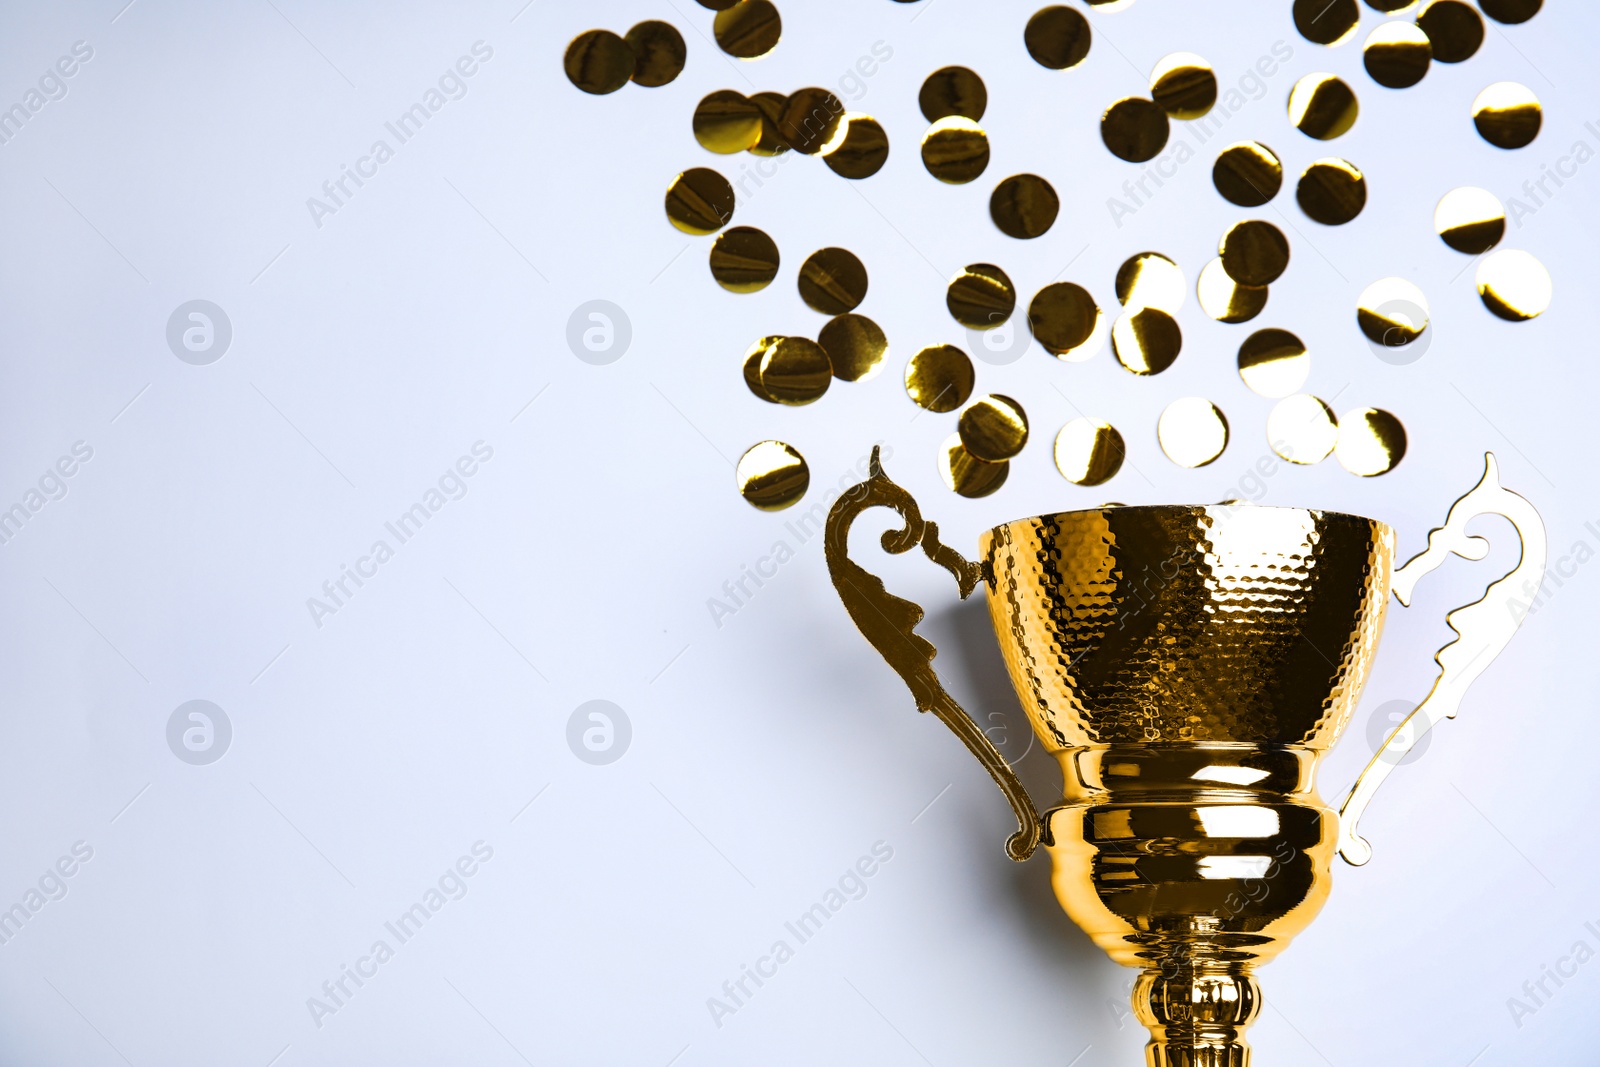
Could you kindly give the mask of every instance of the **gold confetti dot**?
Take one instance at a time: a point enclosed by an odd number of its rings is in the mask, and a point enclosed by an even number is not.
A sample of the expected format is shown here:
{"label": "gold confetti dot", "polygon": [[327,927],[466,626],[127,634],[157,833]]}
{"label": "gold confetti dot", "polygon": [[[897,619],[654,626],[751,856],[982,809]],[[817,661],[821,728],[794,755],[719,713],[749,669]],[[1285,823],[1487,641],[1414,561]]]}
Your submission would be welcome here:
{"label": "gold confetti dot", "polygon": [[1326,225],[1342,225],[1356,218],[1365,206],[1367,195],[1366,184],[1362,172],[1344,159],[1326,158],[1312,163],[1302,174],[1298,183],[1296,197],[1303,212],[1313,220]]}
{"label": "gold confetti dot", "polygon": [[1336,138],[1347,132],[1354,124],[1359,114],[1359,104],[1356,96],[1347,84],[1332,74],[1314,72],[1299,79],[1291,90],[1288,107],[1290,120],[1297,129],[1315,139],[1328,140]]}
{"label": "gold confetti dot", "polygon": [[747,350],[743,366],[743,375],[746,385],[755,396],[767,402],[776,404],[778,401],[767,391],[760,378],[761,366],[767,349],[782,339],[777,335],[763,336]]}
{"label": "gold confetti dot", "polygon": [[1028,52],[1036,62],[1049,69],[1060,70],[1076,66],[1088,55],[1091,45],[1091,30],[1085,17],[1074,9],[1061,5],[1042,8],[1029,19],[1024,32],[1024,42]]}
{"label": "gold confetti dot", "polygon": [[1506,222],[1504,209],[1498,198],[1486,190],[1474,187],[1460,187],[1446,194],[1435,208],[1435,231],[1449,247],[1460,252],[1475,255],[1488,251],[1503,238]]}
{"label": "gold confetti dot", "polygon": [[854,310],[864,299],[868,290],[868,274],[860,259],[845,248],[829,247],[816,251],[804,261],[799,270],[798,289],[802,299],[811,308],[824,314],[837,315]]}
{"label": "gold confetti dot", "polygon": [[1297,394],[1285,398],[1275,405],[1268,417],[1267,424],[1268,441],[1274,452],[1287,461],[1302,465],[1313,465],[1320,462],[1333,452],[1338,439],[1338,422],[1331,408],[1319,398],[1306,394]]}
{"label": "gold confetti dot", "polygon": [[1125,458],[1125,443],[1119,432],[1110,423],[1081,417],[1070,421],[1059,431],[1054,444],[1054,462],[1062,476],[1075,484],[1089,486],[1101,485],[1117,474]]}
{"label": "gold confetti dot", "polygon": [[756,59],[772,51],[778,44],[781,34],[781,19],[777,8],[768,0],[740,0],[732,6],[719,10],[713,22],[714,35],[718,45],[727,54],[743,59]]}
{"label": "gold confetti dot", "polygon": [[753,94],[749,99],[761,114],[761,133],[757,142],[747,150],[752,154],[765,157],[777,156],[789,150],[789,146],[783,138],[779,124],[789,101],[788,96],[775,92],[766,91]]}
{"label": "gold confetti dot", "polygon": [[1110,13],[1123,11],[1132,6],[1135,0],[1084,0],[1088,5],[1100,13]]}
{"label": "gold confetti dot", "polygon": [[1419,25],[1401,20],[1393,20],[1379,25],[1369,35],[1363,47],[1363,64],[1373,80],[1388,88],[1405,88],[1418,84],[1427,73],[1432,59],[1432,46],[1429,38]]}
{"label": "gold confetti dot", "polygon": [[732,7],[739,0],[697,0],[701,7],[714,11],[721,11]]}
{"label": "gold confetti dot", "polygon": [[1358,324],[1363,334],[1374,343],[1391,348],[1405,346],[1418,339],[1429,326],[1429,306],[1424,293],[1414,284],[1402,278],[1392,277],[1375,282],[1364,289],[1358,300],[1357,315]]}
{"label": "gold confetti dot", "polygon": [[1158,62],[1152,73],[1150,81],[1151,98],[1171,117],[1182,120],[1193,120],[1204,116],[1216,102],[1218,89],[1215,74],[1209,63],[1200,56],[1187,52],[1169,54]]}
{"label": "gold confetti dot", "polygon": [[636,66],[636,57],[633,49],[626,40],[611,31],[597,29],[584,32],[570,42],[564,56],[563,65],[567,76],[573,85],[585,92],[596,95],[605,95],[622,88],[633,76]]}
{"label": "gold confetti dot", "polygon": [[1269,285],[1280,277],[1286,268],[1290,257],[1290,250],[1286,238],[1276,226],[1261,220],[1247,220],[1232,227],[1224,236],[1218,248],[1223,267],[1229,277],[1241,285],[1257,287]]}
{"label": "gold confetti dot", "polygon": [[1145,162],[1157,156],[1167,143],[1170,130],[1167,114],[1155,101],[1134,97],[1117,101],[1102,115],[1101,132],[1103,143],[1118,158],[1131,162]]}
{"label": "gold confetti dot", "polygon": [[919,93],[919,106],[930,124],[948,116],[960,116],[975,121],[981,120],[986,110],[987,92],[982,78],[969,68],[958,66],[947,66],[931,74],[924,82]]}
{"label": "gold confetti dot", "polygon": [[967,401],[975,383],[975,374],[970,358],[960,349],[951,345],[925,347],[910,358],[905,369],[905,387],[910,398],[924,409],[936,412],[947,412],[957,409]]}
{"label": "gold confetti dot", "polygon": [[719,90],[709,94],[698,103],[693,114],[692,125],[695,138],[707,150],[721,154],[732,154],[750,149],[760,142],[762,130],[762,115],[755,103],[741,94],[731,90]]}
{"label": "gold confetti dot", "polygon": [[1349,411],[1338,420],[1336,455],[1341,465],[1351,473],[1368,477],[1381,475],[1393,469],[1406,453],[1407,439],[1404,427],[1394,415],[1381,409],[1363,408]]}
{"label": "gold confetti dot", "polygon": [[996,463],[1008,460],[1018,454],[1026,444],[1029,434],[1028,419],[1020,404],[1012,398],[992,393],[963,410],[958,422],[958,435],[962,443],[973,457],[987,462]]}
{"label": "gold confetti dot", "polygon": [[889,154],[889,145],[886,133],[880,123],[870,115],[848,112],[843,118],[836,136],[823,147],[822,156],[829,169],[843,177],[854,180],[865,179],[877,173],[886,162]]}
{"label": "gold confetti dot", "polygon": [[753,506],[763,511],[778,511],[790,506],[802,498],[809,486],[809,468],[801,454],[792,446],[776,440],[765,440],[753,446],[742,455],[736,467],[736,481],[742,497]]}
{"label": "gold confetti dot", "polygon": [[1057,282],[1046,286],[1035,295],[1028,308],[1029,325],[1034,338],[1057,357],[1065,357],[1089,341],[1101,319],[1101,311],[1087,290],[1072,282]]}
{"label": "gold confetti dot", "polygon": [[1051,228],[1059,211],[1060,201],[1053,187],[1044,179],[1036,175],[1024,173],[1006,178],[998,184],[990,198],[990,214],[997,227],[1008,236],[1019,239],[1031,239],[1042,235]]}
{"label": "gold confetti dot", "polygon": [[1512,82],[1500,82],[1491,85],[1482,91],[1474,101],[1472,111],[1474,124],[1482,137],[1491,144],[1504,149],[1518,149],[1530,143],[1538,136],[1542,123],[1542,109],[1537,97],[1525,86]]}
{"label": "gold confetti dot", "polygon": [[1180,353],[1182,345],[1181,331],[1175,319],[1165,311],[1152,307],[1140,307],[1124,311],[1113,324],[1111,332],[1113,351],[1119,363],[1130,372],[1143,376],[1157,374],[1170,367]]}
{"label": "gold confetti dot", "polygon": [[1433,60],[1445,63],[1460,63],[1475,54],[1484,40],[1485,30],[1481,17],[1470,5],[1459,0],[1432,0],[1417,17],[1417,23],[1431,43]]}
{"label": "gold confetti dot", "polygon": [[1519,24],[1532,18],[1541,8],[1543,0],[1479,0],[1480,7],[1489,17],[1504,24]]}
{"label": "gold confetti dot", "polygon": [[964,497],[979,498],[989,496],[1003,485],[1009,473],[1009,463],[1005,461],[994,463],[984,461],[971,454],[962,443],[960,434],[952,434],[939,449],[939,468],[941,476],[948,488]]}
{"label": "gold confetti dot", "polygon": [[881,371],[888,353],[887,340],[881,328],[871,319],[861,315],[846,313],[837,316],[824,325],[817,340],[828,356],[835,377],[844,381],[865,381],[875,377]]}
{"label": "gold confetti dot", "polygon": [[1330,46],[1337,46],[1349,40],[1357,26],[1360,16],[1355,0],[1294,0],[1292,11],[1294,24],[1301,35],[1313,43]]}
{"label": "gold confetti dot", "polygon": [[732,187],[721,174],[708,168],[692,168],[679,174],[669,186],[665,200],[665,211],[673,226],[686,233],[699,236],[715,232],[731,219],[736,204]]}
{"label": "gold confetti dot", "polygon": [[1225,450],[1229,436],[1228,422],[1222,412],[1212,402],[1200,397],[1187,397],[1175,401],[1166,407],[1158,420],[1157,437],[1164,452],[1175,464],[1190,468],[1197,468],[1211,463]]}
{"label": "gold confetti dot", "polygon": [[780,261],[778,248],[772,238],[763,231],[752,227],[741,226],[731,228],[720,234],[713,243],[710,254],[710,267],[712,275],[722,287],[736,293],[751,293],[767,287],[776,275]]}
{"label": "gold confetti dot", "polygon": [[1120,303],[1131,310],[1140,307],[1153,307],[1174,315],[1179,311],[1185,298],[1186,284],[1181,270],[1171,258],[1156,252],[1142,252],[1127,259],[1118,270],[1115,281],[1116,294]]}
{"label": "gold confetti dot", "polygon": [[835,94],[825,89],[809,87],[795,91],[788,96],[785,107],[778,120],[778,133],[790,147],[804,154],[813,155],[820,153],[825,145],[834,139],[845,113],[844,105]]}
{"label": "gold confetti dot", "polygon": [[964,184],[980,176],[987,167],[990,157],[990,149],[985,131],[972,120],[958,116],[950,116],[935,122],[924,136],[921,147],[922,160],[929,173],[943,182],[950,184]]}
{"label": "gold confetti dot", "polygon": [[1268,287],[1242,286],[1229,277],[1219,257],[1209,262],[1199,275],[1196,288],[1198,301],[1207,315],[1217,321],[1233,324],[1245,322],[1255,318],[1265,307],[1269,293]]}
{"label": "gold confetti dot", "polygon": [[1238,371],[1246,386],[1259,395],[1271,398],[1285,397],[1299,389],[1304,383],[1310,372],[1310,356],[1300,338],[1286,330],[1271,328],[1255,331],[1240,345],[1237,357]]}
{"label": "gold confetti dot", "polygon": [[764,392],[778,403],[790,406],[801,406],[815,401],[826,393],[833,378],[833,369],[828,355],[819,344],[805,337],[779,337],[763,351],[759,371],[759,380]]}
{"label": "gold confetti dot", "polygon": [[686,59],[686,46],[680,33],[668,22],[648,20],[637,24],[627,32],[625,39],[637,58],[631,79],[637,84],[646,87],[657,87],[671,83],[682,72]]}
{"label": "gold confetti dot", "polygon": [[946,303],[951,315],[961,324],[973,329],[986,330],[999,326],[1010,316],[1015,306],[1016,294],[1012,282],[1002,269],[992,264],[971,264],[953,277],[948,285]]}
{"label": "gold confetti dot", "polygon": [[1497,316],[1510,321],[1524,321],[1541,315],[1551,304],[1553,285],[1549,273],[1537,259],[1527,252],[1518,250],[1502,250],[1492,254],[1479,265],[1476,277],[1477,289],[1484,304]]}
{"label": "gold confetti dot", "polygon": [[1241,207],[1254,207],[1264,205],[1275,197],[1282,185],[1283,173],[1280,160],[1269,148],[1257,142],[1247,141],[1231,145],[1220,153],[1213,167],[1213,182],[1218,192],[1228,201]]}
{"label": "gold confetti dot", "polygon": [[1389,14],[1399,13],[1415,5],[1419,0],[1366,0],[1367,5],[1377,11]]}

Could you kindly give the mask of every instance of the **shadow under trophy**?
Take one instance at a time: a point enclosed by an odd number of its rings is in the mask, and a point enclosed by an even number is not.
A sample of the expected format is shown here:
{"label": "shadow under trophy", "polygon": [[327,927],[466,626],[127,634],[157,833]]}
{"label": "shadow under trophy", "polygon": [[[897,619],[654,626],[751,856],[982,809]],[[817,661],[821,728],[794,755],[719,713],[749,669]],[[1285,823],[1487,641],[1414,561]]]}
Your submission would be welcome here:
{"label": "shadow under trophy", "polygon": [[[1391,526],[1349,514],[1253,505],[1099,507],[1013,521],[982,534],[976,563],[943,544],[910,495],[884,474],[874,449],[869,479],[843,494],[829,513],[825,543],[831,579],[857,627],[909,686],[918,707],[944,721],[992,775],[1014,809],[1020,828],[1006,843],[1011,859],[1025,860],[1041,841],[1051,856],[1053,888],[1063,909],[1114,961],[1141,969],[1133,990],[1133,1011],[1150,1032],[1148,1067],[1249,1067],[1245,1030],[1262,1009],[1255,968],[1273,958],[1314,918],[1330,891],[1333,854],[1363,865],[1372,852],[1357,832],[1358,818],[1389,771],[1442,718],[1454,716],[1466,689],[1502,650],[1520,624],[1511,599],[1540,587],[1546,557],[1545,527],[1529,501],[1500,486],[1492,453],[1480,484],[1456,502],[1421,554],[1396,570]],[[983,584],[1001,651],[1033,730],[1063,770],[1061,802],[1039,814],[1011,767],[941,684],[931,665],[936,649],[912,631],[924,614],[848,557],[848,532],[858,515],[880,505],[898,512],[905,525],[882,534],[882,548],[897,555],[918,547],[955,577],[963,599]],[[1470,519],[1490,513],[1508,518],[1521,538],[1520,562],[1477,601],[1446,616],[1457,636],[1435,656],[1441,669],[1427,698],[1389,735],[1336,813],[1315,792],[1316,770],[1355,709],[1378,645],[1390,592],[1407,605],[1416,582],[1452,554],[1482,560],[1489,544],[1464,530]]]}

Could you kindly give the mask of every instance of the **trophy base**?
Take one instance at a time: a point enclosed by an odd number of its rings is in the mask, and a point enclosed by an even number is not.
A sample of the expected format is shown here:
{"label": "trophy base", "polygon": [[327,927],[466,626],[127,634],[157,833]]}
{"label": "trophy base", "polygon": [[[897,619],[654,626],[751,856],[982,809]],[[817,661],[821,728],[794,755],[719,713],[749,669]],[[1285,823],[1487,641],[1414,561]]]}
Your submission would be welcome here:
{"label": "trophy base", "polygon": [[1170,968],[1144,970],[1136,980],[1133,992],[1134,1013],[1153,1035],[1146,1047],[1146,1067],[1250,1067],[1251,1051],[1243,1035],[1261,1009],[1260,987],[1252,974],[1245,970]]}

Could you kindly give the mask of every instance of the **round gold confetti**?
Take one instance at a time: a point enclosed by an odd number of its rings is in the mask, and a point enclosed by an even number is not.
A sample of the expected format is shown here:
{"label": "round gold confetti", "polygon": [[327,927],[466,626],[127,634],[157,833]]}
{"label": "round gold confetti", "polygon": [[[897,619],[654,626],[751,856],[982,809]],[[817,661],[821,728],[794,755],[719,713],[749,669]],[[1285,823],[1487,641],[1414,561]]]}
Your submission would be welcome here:
{"label": "round gold confetti", "polygon": [[1285,397],[1299,389],[1304,383],[1310,371],[1310,356],[1300,338],[1286,330],[1271,328],[1255,331],[1240,345],[1237,358],[1238,371],[1245,384],[1258,395],[1271,398]]}
{"label": "round gold confetti", "polygon": [[765,157],[777,156],[789,150],[789,145],[784,139],[779,126],[783,114],[788,105],[789,97],[780,93],[765,91],[754,94],[748,98],[761,114],[761,131],[758,141],[747,150],[752,154]]}
{"label": "round gold confetti", "polygon": [[980,460],[966,449],[959,434],[953,434],[940,446],[939,467],[941,476],[948,488],[964,497],[979,498],[990,495],[1003,485],[1009,473],[1009,463],[1004,461],[992,463]]}
{"label": "round gold confetti", "polygon": [[717,231],[731,219],[735,205],[734,191],[722,174],[708,168],[692,168],[678,175],[670,185],[665,198],[665,210],[670,222],[681,231],[694,235],[706,235]]}
{"label": "round gold confetti", "polygon": [[1418,339],[1429,326],[1429,306],[1425,295],[1417,286],[1406,279],[1392,277],[1380,280],[1365,288],[1358,299],[1357,320],[1362,333],[1372,342],[1390,348],[1402,347]]}
{"label": "round gold confetti", "polygon": [[1179,311],[1185,298],[1186,284],[1181,269],[1167,256],[1154,252],[1141,252],[1127,259],[1118,270],[1115,281],[1116,294],[1120,303],[1131,310],[1141,307],[1153,307],[1174,315]]}
{"label": "round gold confetti", "polygon": [[626,40],[611,31],[597,29],[584,32],[570,42],[564,56],[563,65],[568,78],[574,86],[587,93],[598,95],[608,94],[622,88],[633,76],[637,65],[634,50]]}
{"label": "round gold confetti", "polygon": [[1417,24],[1430,40],[1433,60],[1445,63],[1460,63],[1475,54],[1484,40],[1485,31],[1482,19],[1470,5],[1459,0],[1432,0],[1417,17]]}
{"label": "round gold confetti", "polygon": [[1326,225],[1341,225],[1349,222],[1359,215],[1366,203],[1367,193],[1364,177],[1360,170],[1345,160],[1326,158],[1314,162],[1302,174],[1297,185],[1296,198],[1303,212],[1313,220]]}
{"label": "round gold confetti", "polygon": [[835,378],[845,381],[864,381],[875,377],[881,370],[888,353],[887,340],[881,328],[871,319],[861,315],[846,313],[837,316],[824,325],[817,340],[829,357]]}
{"label": "round gold confetti", "polygon": [[739,0],[696,0],[703,7],[713,11],[721,11],[732,7]]}
{"label": "round gold confetti", "polygon": [[868,290],[867,271],[857,256],[844,248],[828,247],[816,251],[804,261],[799,270],[798,285],[800,296],[809,307],[824,314],[837,315],[854,310],[863,301]]}
{"label": "round gold confetti", "polygon": [[637,58],[631,78],[636,84],[647,87],[658,87],[670,83],[682,72],[686,59],[686,47],[682,36],[671,24],[656,20],[647,20],[637,24],[627,32],[625,39]]}
{"label": "round gold confetti", "polygon": [[947,308],[955,320],[971,329],[986,330],[1000,326],[1011,314],[1016,304],[1016,294],[1012,282],[1002,269],[992,264],[971,264],[953,277],[947,288]]}
{"label": "round gold confetti", "polygon": [[755,227],[732,227],[720,234],[713,243],[710,254],[710,267],[712,275],[722,287],[736,293],[751,293],[767,287],[776,275],[780,261],[778,248],[770,236]]}
{"label": "round gold confetti", "polygon": [[964,351],[951,345],[925,347],[910,358],[907,364],[904,377],[906,390],[911,399],[924,409],[936,412],[947,412],[959,408],[970,397],[975,381],[974,369],[970,359]]}
{"label": "round gold confetti", "polygon": [[1523,85],[1512,82],[1500,82],[1491,85],[1482,91],[1474,101],[1472,111],[1474,124],[1483,139],[1500,148],[1513,149],[1524,147],[1535,139],[1542,125],[1542,112],[1540,103],[1535,95]]}
{"label": "round gold confetti", "polygon": [[1336,138],[1347,132],[1354,124],[1359,114],[1359,103],[1354,93],[1346,83],[1332,74],[1314,72],[1299,79],[1291,90],[1288,106],[1290,120],[1297,129],[1315,139],[1328,140]]}
{"label": "round gold confetti", "polygon": [[1044,287],[1033,297],[1028,309],[1029,326],[1034,337],[1053,355],[1063,356],[1084,345],[1091,337],[1100,321],[1101,313],[1093,298],[1083,287],[1071,282],[1057,282]]}
{"label": "round gold confetti", "polygon": [[1076,10],[1062,5],[1056,5],[1041,9],[1031,16],[1024,31],[1024,44],[1034,60],[1046,68],[1060,70],[1076,66],[1088,55],[1091,44],[1091,32],[1087,19]]}
{"label": "round gold confetti", "polygon": [[1207,315],[1217,321],[1233,324],[1245,322],[1256,317],[1265,307],[1270,292],[1266,286],[1241,286],[1228,275],[1220,257],[1209,262],[1199,275],[1196,288],[1198,301]]}
{"label": "round gold confetti", "polygon": [[1230,278],[1242,285],[1258,287],[1269,285],[1280,277],[1286,268],[1290,257],[1289,245],[1283,234],[1276,226],[1261,220],[1247,220],[1232,227],[1224,236],[1218,248],[1223,267]]}
{"label": "round gold confetti", "polygon": [[1427,73],[1432,59],[1432,45],[1428,36],[1419,25],[1401,20],[1393,20],[1379,24],[1369,35],[1363,47],[1363,63],[1373,80],[1387,88],[1405,88],[1418,84]]}
{"label": "round gold confetti", "polygon": [[799,501],[809,487],[809,468],[800,453],[790,445],[776,440],[765,440],[753,446],[742,455],[736,467],[736,481],[742,497],[756,508],[766,511],[782,510]]}
{"label": "round gold confetti", "polygon": [[1350,39],[1358,24],[1360,15],[1355,0],[1293,0],[1292,15],[1296,28],[1301,35],[1313,43],[1330,46],[1337,46]]}
{"label": "round gold confetti", "polygon": [[1548,309],[1552,296],[1552,283],[1549,273],[1537,259],[1527,252],[1518,250],[1502,250],[1492,254],[1479,265],[1476,276],[1477,289],[1484,304],[1497,316],[1510,321],[1524,321],[1538,316]]}
{"label": "round gold confetti", "polygon": [[1141,376],[1157,374],[1170,367],[1180,353],[1182,345],[1181,331],[1175,319],[1165,311],[1152,307],[1140,307],[1124,311],[1113,324],[1111,334],[1113,350],[1118,362],[1126,369]]}
{"label": "round gold confetti", "polygon": [[921,147],[922,160],[929,173],[943,182],[950,184],[964,184],[980,176],[987,167],[990,157],[990,149],[986,133],[975,121],[959,116],[950,116],[935,122],[924,136]]}
{"label": "round gold confetti", "polygon": [[799,406],[811,403],[825,394],[833,378],[833,369],[827,352],[817,343],[805,337],[780,337],[763,351],[758,378],[765,393],[781,404]]}
{"label": "round gold confetti", "polygon": [[1195,468],[1210,464],[1225,450],[1229,437],[1229,428],[1225,416],[1213,403],[1201,397],[1187,397],[1175,401],[1165,408],[1158,420],[1157,436],[1164,453],[1174,462],[1181,466]]}
{"label": "round gold confetti", "polygon": [[693,114],[692,125],[695,138],[705,149],[720,154],[731,154],[751,149],[760,142],[762,130],[762,115],[755,103],[740,93],[730,90],[719,90],[709,94],[698,103]]}
{"label": "round gold confetti", "polygon": [[1269,148],[1257,142],[1247,141],[1229,146],[1219,154],[1213,168],[1213,182],[1218,192],[1228,201],[1241,207],[1254,207],[1264,205],[1276,196],[1282,184],[1283,174],[1281,161]]}
{"label": "round gold confetti", "polygon": [[1506,222],[1504,209],[1498,198],[1486,190],[1474,187],[1460,187],[1446,194],[1437,205],[1434,218],[1436,232],[1449,247],[1460,252],[1475,255],[1488,251],[1503,238]]}
{"label": "round gold confetti", "polygon": [[958,422],[958,435],[963,445],[974,458],[993,463],[1009,460],[1023,450],[1029,435],[1029,424],[1025,412],[1017,401],[1004,395],[992,394],[974,403],[963,411]]}
{"label": "round gold confetti", "polygon": [[1267,435],[1270,446],[1277,455],[1290,462],[1302,465],[1313,465],[1322,461],[1334,450],[1338,439],[1338,422],[1331,408],[1319,398],[1306,393],[1285,397],[1275,405],[1267,419]]}
{"label": "round gold confetti", "polygon": [[925,80],[919,93],[919,106],[930,124],[948,116],[958,116],[977,121],[982,119],[987,105],[987,92],[983,80],[969,68],[958,66],[947,66],[933,73]]}
{"label": "round gold confetti", "polygon": [[1132,6],[1135,0],[1084,0],[1090,7],[1101,13],[1109,13],[1122,11]]}
{"label": "round gold confetti", "polygon": [[777,335],[763,336],[747,350],[743,366],[743,377],[747,386],[754,395],[769,403],[777,403],[776,399],[767,391],[760,378],[761,366],[766,350],[783,338]]}
{"label": "round gold confetti", "polygon": [[1059,211],[1060,201],[1053,187],[1044,179],[1036,175],[1024,173],[1006,178],[998,184],[990,198],[990,215],[997,227],[1008,236],[1019,239],[1032,239],[1040,236],[1051,228]]}
{"label": "round gold confetti", "polygon": [[1159,61],[1152,72],[1150,83],[1151,96],[1156,104],[1172,118],[1183,120],[1193,120],[1204,116],[1216,102],[1218,89],[1215,73],[1207,61],[1194,53],[1180,52],[1168,55]]}
{"label": "round gold confetti", "polygon": [[844,105],[835,94],[825,89],[810,87],[791,92],[778,121],[778,132],[786,143],[795,150],[808,155],[818,154],[835,137],[845,113]]}
{"label": "round gold confetti", "polygon": [[1532,18],[1541,8],[1543,0],[1479,0],[1479,5],[1489,17],[1504,24],[1519,24]]}
{"label": "round gold confetti", "polygon": [[1364,408],[1347,412],[1338,420],[1336,455],[1341,465],[1351,473],[1368,477],[1381,475],[1393,469],[1403,459],[1407,444],[1405,429],[1395,415],[1380,409]]}
{"label": "round gold confetti", "polygon": [[1167,143],[1170,129],[1167,113],[1155,101],[1134,97],[1117,101],[1102,115],[1101,132],[1103,142],[1113,155],[1128,162],[1145,162],[1157,156]]}
{"label": "round gold confetti", "polygon": [[1107,422],[1081,417],[1070,421],[1059,431],[1054,443],[1054,462],[1062,476],[1075,484],[1086,486],[1100,485],[1112,478],[1120,469],[1125,457],[1125,444],[1119,432]]}
{"label": "round gold confetti", "polygon": [[719,47],[728,54],[743,59],[755,59],[765,55],[777,47],[781,34],[781,19],[777,8],[768,0],[739,0],[735,4],[718,12],[713,21],[714,36]]}
{"label": "round gold confetti", "polygon": [[1367,5],[1375,10],[1388,14],[1395,14],[1414,6],[1419,0],[1366,0]]}
{"label": "round gold confetti", "polygon": [[886,162],[889,154],[888,137],[881,124],[873,116],[857,113],[846,113],[841,122],[838,133],[822,150],[824,162],[835,173],[852,180],[861,180],[876,174]]}

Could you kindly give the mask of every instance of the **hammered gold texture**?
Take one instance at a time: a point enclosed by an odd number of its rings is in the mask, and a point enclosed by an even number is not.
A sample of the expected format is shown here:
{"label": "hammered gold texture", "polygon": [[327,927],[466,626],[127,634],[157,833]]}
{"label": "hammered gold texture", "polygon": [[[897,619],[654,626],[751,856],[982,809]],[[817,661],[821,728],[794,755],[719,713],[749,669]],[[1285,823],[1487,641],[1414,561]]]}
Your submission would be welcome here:
{"label": "hammered gold texture", "polygon": [[1122,507],[1059,513],[1013,522],[987,531],[980,540],[992,618],[1013,684],[1042,741],[1057,754],[1082,746],[1129,743],[1234,743],[1292,745],[1320,751],[1330,747],[1353,710],[1381,634],[1394,548],[1394,531],[1382,522],[1343,514],[1287,508],[1219,505]]}

